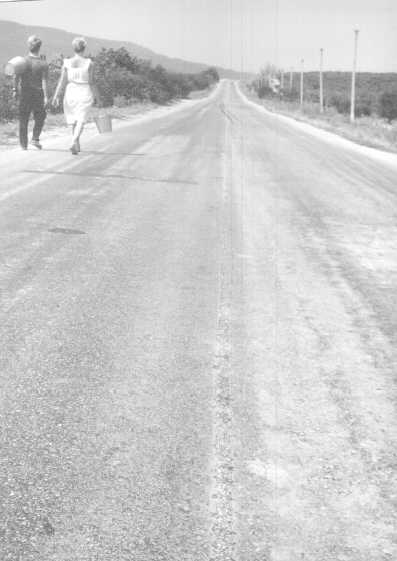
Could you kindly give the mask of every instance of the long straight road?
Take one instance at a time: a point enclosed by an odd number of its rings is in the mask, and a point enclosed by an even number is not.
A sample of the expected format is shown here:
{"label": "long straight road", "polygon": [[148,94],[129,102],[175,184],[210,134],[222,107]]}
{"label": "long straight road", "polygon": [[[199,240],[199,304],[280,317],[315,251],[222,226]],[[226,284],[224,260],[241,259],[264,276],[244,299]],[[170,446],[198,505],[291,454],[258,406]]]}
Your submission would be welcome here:
{"label": "long straight road", "polygon": [[92,137],[75,159],[55,141],[42,151],[8,155],[0,170],[0,287],[1,291],[0,412],[0,559],[4,561],[389,561],[397,558],[395,538],[396,462],[395,384],[397,329],[397,168],[309,134],[245,103],[232,82],[223,82],[210,98],[185,105],[178,111],[119,128],[113,135]]}

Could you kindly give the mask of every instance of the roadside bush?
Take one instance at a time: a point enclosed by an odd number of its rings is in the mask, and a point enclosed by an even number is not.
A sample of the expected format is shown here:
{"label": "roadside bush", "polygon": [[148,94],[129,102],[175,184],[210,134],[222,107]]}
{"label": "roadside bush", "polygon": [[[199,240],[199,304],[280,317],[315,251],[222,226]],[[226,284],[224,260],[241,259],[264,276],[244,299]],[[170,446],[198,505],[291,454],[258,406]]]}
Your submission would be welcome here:
{"label": "roadside bush", "polygon": [[337,95],[330,98],[328,105],[329,105],[336,108],[337,111],[342,114],[348,114],[350,110],[350,100],[346,97],[341,95]]}
{"label": "roadside bush", "polygon": [[379,102],[379,111],[381,117],[387,119],[388,122],[392,122],[393,120],[397,119],[397,91],[389,91],[391,92],[386,92],[381,95]]}
{"label": "roadside bush", "polygon": [[[351,104],[351,100],[344,96],[333,96],[327,105],[329,105],[337,109],[338,113],[346,115],[350,113]],[[372,113],[372,105],[370,100],[358,99],[355,106],[355,117],[370,116]]]}
{"label": "roadside bush", "polygon": [[105,79],[107,86],[110,90],[113,102],[114,98],[122,96],[127,100],[131,99],[133,95],[134,86],[135,86],[134,74],[123,68],[119,68],[111,68],[105,72]]}
{"label": "roadside bush", "polygon": [[133,103],[135,101],[144,102],[150,100],[149,89],[149,82],[145,76],[134,74],[130,83],[131,87],[131,95],[129,98],[129,103]]}
{"label": "roadside bush", "polygon": [[186,76],[180,76],[178,83],[177,93],[178,97],[183,98],[187,98],[191,92],[194,88],[192,81]]}
{"label": "roadside bush", "polygon": [[125,107],[129,105],[129,100],[125,97],[121,95],[117,95],[116,97],[115,95],[114,101],[113,103],[115,107],[120,108],[121,108]]}
{"label": "roadside bush", "polygon": [[273,98],[275,94],[273,90],[266,84],[259,84],[257,88],[257,94],[260,99],[269,98]]}
{"label": "roadside bush", "polygon": [[362,100],[358,100],[355,107],[355,115],[358,117],[366,116],[370,116],[372,113],[372,105],[370,101]]}
{"label": "roadside bush", "polygon": [[[132,55],[124,48],[118,49],[102,49],[95,57],[91,56],[95,63],[95,73],[94,77],[100,97],[101,104],[106,107],[114,105],[123,107],[137,101],[143,102],[150,101],[160,104],[165,104],[175,99],[188,97],[193,90],[204,90],[220,80],[218,71],[212,67],[195,74],[170,73],[160,65],[153,67],[150,61],[138,59]],[[0,121],[15,119],[17,113],[16,105],[12,98],[12,80],[0,76]],[[52,98],[59,79],[64,57],[60,55],[49,63],[49,93]],[[62,104],[58,110],[51,109],[52,112],[62,112]]]}
{"label": "roadside bush", "polygon": [[9,121],[15,118],[17,114],[17,107],[15,102],[12,98],[12,89],[11,82],[2,78],[0,85],[0,120],[5,121]]}
{"label": "roadside bush", "polygon": [[132,57],[124,47],[117,49],[102,49],[97,56],[93,57],[95,59],[96,65],[102,73],[112,69],[122,69],[132,73],[136,73],[139,72],[140,66],[140,61],[136,57]]}
{"label": "roadside bush", "polygon": [[150,101],[154,103],[161,104],[165,104],[170,101],[172,97],[169,91],[160,84],[155,82],[153,82],[148,84],[148,92]]}
{"label": "roadside bush", "polygon": [[[361,72],[357,74],[356,91],[356,103],[355,112],[357,117],[377,115],[381,116],[390,122],[396,119],[397,73],[369,73]],[[328,71],[323,74],[324,82],[325,104],[329,112],[332,109],[343,115],[348,115],[350,111],[351,72]],[[319,73],[314,71],[304,73],[304,95],[305,103],[319,103]],[[255,80],[250,84],[250,88],[260,97],[274,98],[265,87],[262,91],[261,84],[267,84],[267,78],[271,75],[277,76],[277,70],[268,65],[269,69],[261,70]],[[290,93],[288,86],[282,89],[282,99],[286,102],[299,102],[299,88],[295,87],[299,84],[300,73],[295,72],[292,76],[292,83],[295,89]]]}
{"label": "roadside bush", "polygon": [[112,49],[103,49],[95,58],[95,78],[103,105],[108,106],[113,104],[116,97],[121,96],[130,102],[136,101],[150,101],[161,104],[166,104],[174,99],[187,97],[191,91],[205,89],[215,82],[219,81],[219,76],[216,68],[209,68],[197,74],[181,74],[168,72],[163,66],[159,65],[152,67],[150,61],[138,59],[130,55],[125,48],[116,50]]}
{"label": "roadside bush", "polygon": [[283,99],[289,102],[298,101],[300,97],[299,91],[296,89],[291,89],[293,90],[286,89],[288,90],[282,90]]}

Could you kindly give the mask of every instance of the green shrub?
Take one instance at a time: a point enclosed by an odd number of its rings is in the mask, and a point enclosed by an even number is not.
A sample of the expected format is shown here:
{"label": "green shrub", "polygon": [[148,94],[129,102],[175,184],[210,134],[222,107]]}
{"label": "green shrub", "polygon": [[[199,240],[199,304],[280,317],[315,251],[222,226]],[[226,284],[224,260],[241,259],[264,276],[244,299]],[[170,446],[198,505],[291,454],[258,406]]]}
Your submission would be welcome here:
{"label": "green shrub", "polygon": [[299,91],[293,88],[294,89],[288,90],[290,89],[284,90],[282,92],[282,96],[284,100],[290,102],[297,101],[300,99],[300,95]]}
{"label": "green shrub", "polygon": [[397,118],[397,91],[391,91],[385,92],[381,95],[379,102],[379,107],[380,117],[387,119],[390,123]]}
{"label": "green shrub", "polygon": [[273,98],[275,95],[273,90],[266,84],[259,84],[257,88],[257,94],[260,99],[269,98]]}
{"label": "green shrub", "polygon": [[187,97],[192,90],[206,89],[213,83],[219,81],[219,76],[216,69],[210,68],[197,74],[170,73],[160,65],[152,67],[150,61],[142,60],[132,57],[124,48],[116,50],[112,49],[103,49],[95,58],[95,78],[101,98],[102,103],[106,106],[112,105],[116,97],[122,96],[129,102],[133,100],[145,101],[149,100],[155,103],[166,104],[174,99]]}
{"label": "green shrub", "polygon": [[[187,97],[194,90],[204,90],[220,79],[216,68],[210,68],[196,74],[171,73],[159,65],[152,67],[151,62],[134,57],[124,48],[119,49],[102,49],[93,59],[95,63],[95,72],[94,77],[103,107],[115,104],[119,107],[126,105],[134,101],[150,101],[161,104],[165,104],[175,99]],[[17,107],[12,98],[12,82],[1,75],[0,80],[0,121],[15,119],[17,115]],[[60,75],[63,62],[63,58],[61,55],[49,63],[49,95],[53,96]],[[62,112],[62,104],[58,110],[51,109],[52,112]]]}
{"label": "green shrub", "polygon": [[114,101],[113,103],[115,107],[120,108],[126,107],[129,105],[129,101],[125,96],[121,95],[117,95],[116,97],[115,95]]}
{"label": "green shrub", "polygon": [[331,106],[331,107],[335,107],[338,112],[342,114],[348,114],[350,111],[350,99],[344,96],[340,95],[336,95],[331,98],[327,104]]}
{"label": "green shrub", "polygon": [[0,83],[0,121],[9,121],[13,119],[17,116],[17,105],[12,97],[12,85],[10,80],[2,79]]}
{"label": "green shrub", "polygon": [[[356,105],[355,110],[356,116],[369,116],[375,113],[380,115],[389,120],[397,119],[395,115],[395,98],[397,90],[397,73],[371,73],[359,72],[356,77]],[[328,71],[323,74],[324,83],[325,105],[328,109],[334,108],[338,113],[346,115],[350,112],[351,72]],[[304,102],[319,103],[319,72],[304,72]],[[258,95],[267,97],[268,92],[260,92],[261,82],[265,83],[263,77],[266,72],[261,71],[256,79],[252,82],[251,87]],[[288,88],[284,88],[282,92],[282,99],[288,102],[299,102],[299,95],[294,86],[294,92],[290,93]],[[300,73],[296,72],[292,76],[292,85],[297,86],[300,80]],[[275,70],[270,67],[270,71],[274,74]],[[289,85],[288,78],[284,84]]]}
{"label": "green shrub", "polygon": [[370,101],[366,100],[358,100],[355,107],[355,115],[358,117],[366,116],[370,116],[372,113],[372,105]]}

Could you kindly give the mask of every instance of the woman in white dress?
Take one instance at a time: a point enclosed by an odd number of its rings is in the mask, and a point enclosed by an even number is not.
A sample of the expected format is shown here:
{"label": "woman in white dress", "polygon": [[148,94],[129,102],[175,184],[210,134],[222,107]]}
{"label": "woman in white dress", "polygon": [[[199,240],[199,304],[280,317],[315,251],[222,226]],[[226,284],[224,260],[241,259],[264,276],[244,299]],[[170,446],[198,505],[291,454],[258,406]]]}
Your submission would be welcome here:
{"label": "woman in white dress", "polygon": [[89,118],[91,108],[96,98],[98,98],[93,78],[93,64],[91,59],[84,57],[84,53],[86,48],[86,43],[85,39],[80,37],[74,39],[72,43],[75,53],[74,57],[64,60],[61,75],[56,90],[53,101],[55,107],[59,107],[60,96],[66,84],[66,89],[63,102],[64,108],[64,113],[67,124],[72,125],[72,129],[73,141],[70,149],[73,155],[77,155],[80,151],[80,137],[84,129],[84,125]]}

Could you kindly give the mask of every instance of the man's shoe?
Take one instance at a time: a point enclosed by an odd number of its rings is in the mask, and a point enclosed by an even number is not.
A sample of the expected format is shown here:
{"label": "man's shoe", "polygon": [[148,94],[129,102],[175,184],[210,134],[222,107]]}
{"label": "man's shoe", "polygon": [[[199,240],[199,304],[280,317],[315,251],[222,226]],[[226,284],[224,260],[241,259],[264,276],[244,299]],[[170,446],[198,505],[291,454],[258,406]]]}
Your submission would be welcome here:
{"label": "man's shoe", "polygon": [[40,150],[42,149],[42,146],[40,142],[39,141],[39,140],[32,139],[31,144],[35,147]]}
{"label": "man's shoe", "polygon": [[27,146],[23,145],[21,145],[21,149],[25,151],[27,150]]}

